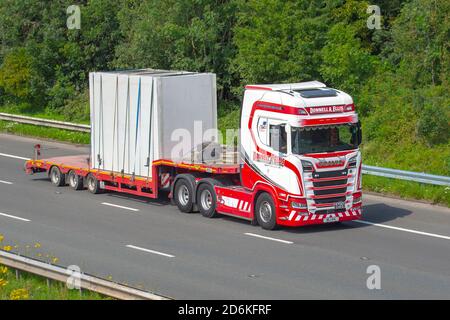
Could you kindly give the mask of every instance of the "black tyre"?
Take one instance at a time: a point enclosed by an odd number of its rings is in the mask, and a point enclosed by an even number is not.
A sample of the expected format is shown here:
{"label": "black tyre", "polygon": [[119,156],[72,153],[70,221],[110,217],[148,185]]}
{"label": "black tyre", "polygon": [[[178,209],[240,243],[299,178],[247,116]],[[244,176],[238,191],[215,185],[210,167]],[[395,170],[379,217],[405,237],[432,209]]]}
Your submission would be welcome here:
{"label": "black tyre", "polygon": [[55,166],[51,168],[49,175],[50,179],[52,184],[58,187],[66,186],[65,185],[65,174],[63,174],[57,166]]}
{"label": "black tyre", "polygon": [[83,177],[78,175],[73,171],[70,171],[68,174],[67,178],[69,186],[75,190],[82,190],[84,186],[83,185]]}
{"label": "black tyre", "polygon": [[217,203],[215,191],[212,185],[208,183],[203,183],[198,187],[197,192],[197,206],[201,214],[205,217],[209,218],[213,218],[217,216],[216,207]]}
{"label": "black tyre", "polygon": [[90,192],[94,194],[98,194],[101,193],[102,189],[100,187],[100,182],[96,179],[94,175],[90,174],[89,173],[86,180],[87,188]]}
{"label": "black tyre", "polygon": [[273,230],[277,228],[276,217],[276,210],[274,202],[271,196],[267,193],[262,193],[258,198],[256,202],[255,209],[255,214],[259,225],[264,229],[269,230]]}
{"label": "black tyre", "polygon": [[181,179],[176,182],[173,198],[175,203],[181,212],[188,213],[194,212],[193,211],[194,206],[193,201],[193,189],[190,183],[185,179]]}

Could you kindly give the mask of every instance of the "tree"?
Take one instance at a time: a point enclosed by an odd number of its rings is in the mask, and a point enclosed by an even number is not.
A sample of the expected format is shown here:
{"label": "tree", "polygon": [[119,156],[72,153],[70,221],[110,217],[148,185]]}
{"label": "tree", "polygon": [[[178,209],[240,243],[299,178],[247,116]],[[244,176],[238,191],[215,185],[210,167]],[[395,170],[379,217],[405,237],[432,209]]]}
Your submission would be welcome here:
{"label": "tree", "polygon": [[35,68],[35,61],[28,51],[22,48],[18,48],[10,52],[4,59],[3,63],[0,68],[0,86],[4,91],[5,93],[21,102],[38,102],[41,85],[41,79]]}
{"label": "tree", "polygon": [[399,65],[399,72],[407,84],[412,87],[419,88],[425,85],[435,85],[442,84],[449,85],[450,67],[450,56],[449,51],[450,45],[448,39],[450,32],[450,21],[447,16],[450,11],[450,2],[445,0],[412,0],[402,8],[400,14],[395,21],[392,28],[393,48],[392,61]]}
{"label": "tree", "polygon": [[313,1],[251,0],[240,2],[234,41],[238,51],[234,60],[234,68],[240,75],[244,84],[257,83],[303,81],[320,78],[319,67],[322,62],[320,51],[325,41],[325,36],[330,18],[330,12],[337,1]]}
{"label": "tree", "polygon": [[233,75],[228,72],[228,64],[234,53],[232,42],[232,27],[234,23],[235,9],[234,1],[221,0],[200,0],[196,1],[182,0],[160,0],[140,2],[130,0],[119,12],[120,30],[125,39],[116,49],[116,58],[114,65],[120,68],[155,68],[185,70],[205,72],[213,72],[217,74],[219,94],[222,98],[229,97],[229,88],[234,81]]}

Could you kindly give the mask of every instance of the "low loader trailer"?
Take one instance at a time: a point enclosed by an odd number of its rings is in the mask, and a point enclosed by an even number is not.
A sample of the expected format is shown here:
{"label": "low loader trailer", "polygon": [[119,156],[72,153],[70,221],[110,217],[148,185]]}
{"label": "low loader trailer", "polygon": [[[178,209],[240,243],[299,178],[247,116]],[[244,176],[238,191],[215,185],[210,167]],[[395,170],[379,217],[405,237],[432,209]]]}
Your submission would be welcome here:
{"label": "low loader trailer", "polygon": [[55,186],[61,187],[67,184],[75,190],[87,189],[94,194],[106,191],[125,193],[155,199],[166,193],[181,211],[186,213],[199,212],[208,219],[223,214],[247,220],[269,230],[282,226],[295,227],[360,219],[362,211],[361,191],[362,163],[359,147],[361,140],[361,127],[352,98],[348,94],[315,81],[298,83],[246,86],[241,110],[238,152],[223,151],[215,134],[197,134],[200,126],[202,132],[217,132],[216,78],[214,74],[143,69],[130,71],[90,73],[91,141],[91,154],[41,159],[39,145],[35,146],[35,158],[26,162],[25,169],[28,174],[46,172]]}

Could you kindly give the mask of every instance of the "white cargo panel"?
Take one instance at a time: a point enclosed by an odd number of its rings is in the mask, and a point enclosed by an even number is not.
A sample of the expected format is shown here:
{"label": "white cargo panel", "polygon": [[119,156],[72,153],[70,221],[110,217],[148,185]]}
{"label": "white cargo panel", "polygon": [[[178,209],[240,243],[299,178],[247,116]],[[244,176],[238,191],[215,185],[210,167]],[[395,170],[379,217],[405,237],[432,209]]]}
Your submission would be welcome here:
{"label": "white cargo panel", "polygon": [[90,74],[91,136],[91,168],[146,177],[151,177],[152,173],[151,166],[153,161],[163,159],[179,161],[172,156],[174,147],[180,144],[180,140],[176,140],[177,135],[172,136],[176,129],[190,133],[192,148],[202,143],[204,130],[217,129],[216,79],[214,74],[206,73],[195,73],[155,70],[139,70],[122,72],[96,72]]}

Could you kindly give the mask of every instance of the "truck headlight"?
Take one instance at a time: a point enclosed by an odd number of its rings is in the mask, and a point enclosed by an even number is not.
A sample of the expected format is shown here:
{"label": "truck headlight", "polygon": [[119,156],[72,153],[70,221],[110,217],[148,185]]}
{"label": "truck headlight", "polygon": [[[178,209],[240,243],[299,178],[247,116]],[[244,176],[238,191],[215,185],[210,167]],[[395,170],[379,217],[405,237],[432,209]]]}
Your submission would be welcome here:
{"label": "truck headlight", "polygon": [[352,157],[350,160],[349,158],[348,164],[348,168],[356,168],[357,160],[357,156]]}
{"label": "truck headlight", "polygon": [[299,209],[307,209],[307,205],[306,203],[302,203],[293,201],[291,203],[292,208]]}
{"label": "truck headlight", "polygon": [[302,165],[304,173],[305,172],[312,172],[314,167],[313,168],[313,164],[310,162],[305,160],[301,160]]}

